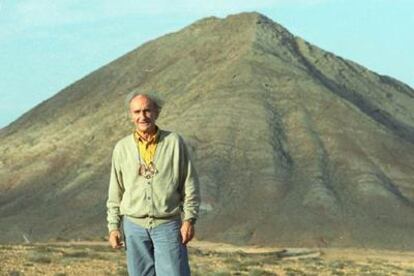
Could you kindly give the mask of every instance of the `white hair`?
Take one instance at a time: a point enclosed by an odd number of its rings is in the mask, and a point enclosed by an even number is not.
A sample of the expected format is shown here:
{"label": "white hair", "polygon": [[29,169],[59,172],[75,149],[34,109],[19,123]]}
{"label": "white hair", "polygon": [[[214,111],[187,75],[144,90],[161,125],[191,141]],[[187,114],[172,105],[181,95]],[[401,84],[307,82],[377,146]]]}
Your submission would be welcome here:
{"label": "white hair", "polygon": [[133,99],[138,96],[143,96],[149,99],[155,109],[155,110],[157,114],[157,118],[160,113],[162,108],[163,103],[162,100],[153,94],[146,94],[135,91],[130,93],[129,93],[126,98],[125,103],[127,110],[128,114],[130,109],[130,104]]}

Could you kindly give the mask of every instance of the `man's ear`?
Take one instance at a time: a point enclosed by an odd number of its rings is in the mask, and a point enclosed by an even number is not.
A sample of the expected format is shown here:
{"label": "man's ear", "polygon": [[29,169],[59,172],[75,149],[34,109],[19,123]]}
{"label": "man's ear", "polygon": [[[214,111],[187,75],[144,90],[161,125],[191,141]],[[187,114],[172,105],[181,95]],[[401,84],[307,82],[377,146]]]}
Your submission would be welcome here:
{"label": "man's ear", "polygon": [[157,120],[160,114],[160,110],[158,110],[158,107],[155,112],[155,120]]}

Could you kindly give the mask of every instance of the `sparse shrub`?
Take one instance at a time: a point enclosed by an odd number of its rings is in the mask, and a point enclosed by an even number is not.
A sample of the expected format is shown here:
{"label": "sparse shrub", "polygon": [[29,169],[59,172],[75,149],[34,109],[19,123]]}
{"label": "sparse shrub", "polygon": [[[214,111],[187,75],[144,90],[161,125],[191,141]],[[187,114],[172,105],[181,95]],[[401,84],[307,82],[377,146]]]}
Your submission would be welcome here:
{"label": "sparse shrub", "polygon": [[362,272],[368,272],[370,271],[372,266],[366,265],[360,265],[359,270]]}
{"label": "sparse shrub", "polygon": [[229,272],[220,271],[216,272],[213,272],[207,275],[212,276],[224,276],[237,275],[241,275],[239,274],[233,274]]}
{"label": "sparse shrub", "polygon": [[83,248],[89,250],[101,252],[121,253],[125,252],[123,250],[119,250],[115,251],[108,245],[109,246],[103,245],[92,245],[84,246],[80,245],[76,247],[81,248]]}
{"label": "sparse shrub", "polygon": [[396,271],[401,271],[402,269],[402,268],[396,265],[388,263],[384,263],[386,264],[383,264],[383,266],[389,269],[398,270]]}
{"label": "sparse shrub", "polygon": [[409,275],[413,274],[414,276],[414,266],[413,268],[409,268],[404,271],[408,273],[406,274]]}
{"label": "sparse shrub", "polygon": [[28,255],[28,261],[36,263],[42,263],[47,264],[52,262],[52,259],[49,253],[35,252],[30,252]]}
{"label": "sparse shrub", "polygon": [[39,253],[48,254],[50,255],[54,253],[64,253],[64,251],[54,246],[53,246],[38,245],[30,249],[31,250]]}
{"label": "sparse shrub", "polygon": [[68,241],[68,239],[64,237],[58,236],[54,239],[59,242],[64,242]]}
{"label": "sparse shrub", "polygon": [[289,267],[288,267],[284,269],[286,273],[286,275],[290,276],[305,275],[307,274],[305,273],[301,270]]}
{"label": "sparse shrub", "polygon": [[262,263],[271,264],[277,264],[281,262],[281,259],[274,256],[265,256],[260,259],[261,264]]}
{"label": "sparse shrub", "polygon": [[63,253],[63,257],[76,258],[84,258],[89,257],[89,252],[83,251],[76,251],[74,252],[65,252]]}
{"label": "sparse shrub", "polygon": [[91,259],[100,260],[112,260],[113,258],[112,256],[108,256],[108,254],[94,253],[90,253],[88,257]]}
{"label": "sparse shrub", "polygon": [[200,256],[202,257],[207,255],[209,253],[204,251],[203,251],[199,249],[193,248],[189,248],[189,252],[190,256]]}
{"label": "sparse shrub", "polygon": [[202,272],[201,272],[196,269],[192,269],[191,271],[191,275],[196,276],[203,276],[206,274]]}
{"label": "sparse shrub", "polygon": [[128,272],[126,267],[118,267],[116,273],[116,275],[121,276],[128,276]]}
{"label": "sparse shrub", "polygon": [[41,246],[36,246],[34,249],[35,251],[40,253],[45,252],[49,253],[50,252],[55,252],[55,249],[48,246],[47,246],[39,245]]}
{"label": "sparse shrub", "polygon": [[260,260],[252,259],[248,259],[241,262],[242,263],[241,268],[247,269],[248,268],[253,266],[256,267],[261,267],[263,264],[264,263]]}
{"label": "sparse shrub", "polygon": [[263,270],[259,269],[254,269],[250,271],[249,272],[248,276],[266,276],[275,275],[277,274],[273,273]]}
{"label": "sparse shrub", "polygon": [[239,260],[235,258],[225,258],[223,261],[227,266],[229,270],[235,270],[237,271],[242,266],[242,262]]}
{"label": "sparse shrub", "polygon": [[336,269],[341,269],[341,270],[345,268],[346,264],[345,266],[345,263],[339,260],[338,261],[334,261],[329,264],[330,267]]}

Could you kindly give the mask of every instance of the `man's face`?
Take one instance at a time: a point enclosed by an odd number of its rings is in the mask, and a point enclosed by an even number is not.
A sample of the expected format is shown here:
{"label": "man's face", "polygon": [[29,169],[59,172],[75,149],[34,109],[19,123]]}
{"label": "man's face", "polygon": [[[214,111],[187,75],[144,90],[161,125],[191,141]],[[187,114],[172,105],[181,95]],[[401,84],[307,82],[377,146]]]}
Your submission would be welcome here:
{"label": "man's face", "polygon": [[130,108],[130,114],[131,120],[135,125],[137,130],[144,133],[149,133],[155,131],[155,122],[157,118],[157,111],[154,106],[154,105],[147,97],[139,95],[132,99],[129,106]]}

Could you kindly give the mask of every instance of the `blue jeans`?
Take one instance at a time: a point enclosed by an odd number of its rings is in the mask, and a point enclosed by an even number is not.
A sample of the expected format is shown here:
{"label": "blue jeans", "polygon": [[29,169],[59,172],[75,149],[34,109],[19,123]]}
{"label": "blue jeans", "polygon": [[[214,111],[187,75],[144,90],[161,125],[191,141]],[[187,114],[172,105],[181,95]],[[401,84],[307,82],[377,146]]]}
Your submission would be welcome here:
{"label": "blue jeans", "polygon": [[154,275],[161,276],[189,276],[190,272],[186,246],[182,244],[180,230],[181,224],[181,220],[174,220],[160,225],[154,228],[147,229],[137,225],[124,216],[123,221],[123,228],[126,247],[127,262],[128,272],[130,276],[150,276]]}

